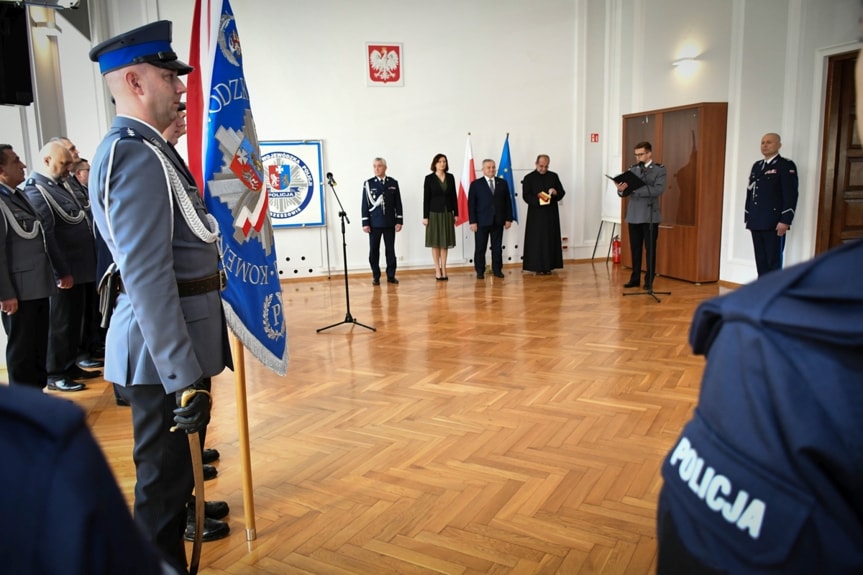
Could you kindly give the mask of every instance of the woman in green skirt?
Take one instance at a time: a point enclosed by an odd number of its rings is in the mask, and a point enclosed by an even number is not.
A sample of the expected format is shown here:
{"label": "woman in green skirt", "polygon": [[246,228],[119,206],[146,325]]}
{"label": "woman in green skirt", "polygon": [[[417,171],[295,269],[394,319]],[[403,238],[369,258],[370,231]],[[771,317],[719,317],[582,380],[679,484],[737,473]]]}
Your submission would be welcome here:
{"label": "woman in green skirt", "polygon": [[433,260],[435,265],[435,276],[437,281],[448,280],[446,268],[448,249],[455,247],[455,224],[458,214],[455,178],[448,171],[448,161],[445,155],[440,153],[435,155],[431,165],[432,173],[426,176],[424,183],[423,224],[426,228],[425,242],[427,247],[431,247]]}

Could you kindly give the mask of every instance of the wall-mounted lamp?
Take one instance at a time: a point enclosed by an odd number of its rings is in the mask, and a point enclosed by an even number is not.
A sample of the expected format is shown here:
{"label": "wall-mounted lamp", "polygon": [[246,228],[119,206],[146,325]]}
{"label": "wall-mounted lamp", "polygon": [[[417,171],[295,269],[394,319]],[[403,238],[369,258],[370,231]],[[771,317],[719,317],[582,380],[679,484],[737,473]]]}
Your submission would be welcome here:
{"label": "wall-mounted lamp", "polygon": [[693,74],[699,66],[699,61],[693,57],[686,58],[683,58],[673,61],[672,64],[682,75],[687,76]]}
{"label": "wall-mounted lamp", "polygon": [[688,58],[683,58],[673,61],[672,65],[676,67],[689,67],[697,65],[698,61],[696,58],[690,57]]}

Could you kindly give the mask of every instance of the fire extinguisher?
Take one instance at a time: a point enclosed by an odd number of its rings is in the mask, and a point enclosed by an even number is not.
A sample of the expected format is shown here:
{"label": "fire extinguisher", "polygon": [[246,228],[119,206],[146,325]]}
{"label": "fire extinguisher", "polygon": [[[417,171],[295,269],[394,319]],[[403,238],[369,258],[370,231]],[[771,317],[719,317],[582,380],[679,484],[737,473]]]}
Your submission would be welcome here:
{"label": "fire extinguisher", "polygon": [[612,262],[615,264],[619,264],[621,261],[621,241],[619,236],[615,236],[612,241]]}

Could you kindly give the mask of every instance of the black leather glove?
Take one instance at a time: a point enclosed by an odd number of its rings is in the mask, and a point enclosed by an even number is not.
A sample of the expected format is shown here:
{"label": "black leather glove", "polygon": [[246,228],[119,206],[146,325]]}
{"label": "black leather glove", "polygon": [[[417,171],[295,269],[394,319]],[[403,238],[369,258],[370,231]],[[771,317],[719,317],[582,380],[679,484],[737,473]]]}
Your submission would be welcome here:
{"label": "black leather glove", "polygon": [[[178,406],[174,411],[175,426],[171,430],[180,430],[190,434],[203,431],[210,420],[211,402],[210,394],[203,386],[200,379],[192,385],[182,390],[175,392],[176,400]],[[184,405],[183,395],[187,393],[187,398]]]}

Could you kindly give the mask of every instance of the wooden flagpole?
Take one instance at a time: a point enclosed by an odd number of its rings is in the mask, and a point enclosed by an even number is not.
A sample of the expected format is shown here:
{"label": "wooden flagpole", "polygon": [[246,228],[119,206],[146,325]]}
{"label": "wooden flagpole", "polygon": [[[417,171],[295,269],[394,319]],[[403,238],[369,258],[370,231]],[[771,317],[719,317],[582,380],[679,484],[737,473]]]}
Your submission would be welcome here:
{"label": "wooden flagpole", "polygon": [[247,541],[252,541],[256,539],[256,531],[251,459],[245,373],[245,349],[237,336],[232,331],[231,336],[233,351],[235,381],[238,434],[242,475],[243,502],[246,537]]}

